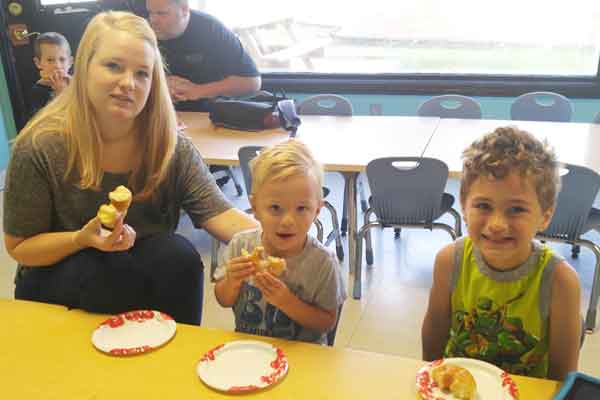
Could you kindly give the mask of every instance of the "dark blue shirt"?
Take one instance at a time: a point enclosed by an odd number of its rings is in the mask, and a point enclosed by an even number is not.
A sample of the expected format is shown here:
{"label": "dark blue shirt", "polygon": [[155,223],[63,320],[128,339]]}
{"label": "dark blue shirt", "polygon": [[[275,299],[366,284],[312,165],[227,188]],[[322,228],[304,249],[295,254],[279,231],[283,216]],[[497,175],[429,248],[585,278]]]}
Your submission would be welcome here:
{"label": "dark blue shirt", "polygon": [[[245,51],[237,36],[218,20],[210,15],[190,9],[190,21],[184,33],[176,38],[159,42],[162,54],[166,61],[168,73],[185,78],[197,84],[209,83],[222,80],[229,76],[246,76],[251,77],[260,76],[255,63]],[[176,109],[182,111],[206,111],[205,98],[196,101],[176,102]]]}

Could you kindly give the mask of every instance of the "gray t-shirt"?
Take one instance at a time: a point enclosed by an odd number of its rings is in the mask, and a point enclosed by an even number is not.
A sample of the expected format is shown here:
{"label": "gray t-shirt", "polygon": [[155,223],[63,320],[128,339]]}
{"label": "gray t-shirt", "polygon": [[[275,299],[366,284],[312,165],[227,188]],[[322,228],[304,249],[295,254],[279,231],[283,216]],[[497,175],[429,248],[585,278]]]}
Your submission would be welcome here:
{"label": "gray t-shirt", "polygon": [[[82,190],[78,187],[79,175],[76,171],[68,181],[64,180],[67,163],[67,143],[62,134],[44,134],[39,139],[35,148],[30,139],[18,143],[14,148],[7,172],[4,196],[4,232],[19,237],[30,237],[40,233],[78,230],[95,216],[100,205],[109,202],[107,194],[119,185],[127,185],[129,174],[104,173],[100,191],[89,189]],[[197,228],[206,221],[232,207],[219,189],[198,151],[187,137],[179,134],[174,156],[171,161],[168,175],[152,199],[144,202],[132,202],[125,221],[134,228],[139,239],[157,233],[176,231],[181,209],[186,211]]]}
{"label": "gray t-shirt", "polygon": [[[287,268],[279,278],[285,283],[292,293],[305,302],[325,310],[337,310],[346,298],[346,288],[337,259],[333,253],[326,248],[313,237],[309,236],[303,251],[299,254],[286,259]],[[327,344],[326,335],[303,327],[291,319],[281,310],[266,302],[260,290],[252,284],[252,278],[242,285],[237,301],[233,306],[236,327],[236,331],[248,333],[316,343]],[[251,251],[257,246],[261,245],[262,229],[253,229],[237,233],[224,250],[221,256],[220,266],[215,273],[216,279],[221,279],[225,274],[225,264],[230,259],[241,255],[241,249]]]}

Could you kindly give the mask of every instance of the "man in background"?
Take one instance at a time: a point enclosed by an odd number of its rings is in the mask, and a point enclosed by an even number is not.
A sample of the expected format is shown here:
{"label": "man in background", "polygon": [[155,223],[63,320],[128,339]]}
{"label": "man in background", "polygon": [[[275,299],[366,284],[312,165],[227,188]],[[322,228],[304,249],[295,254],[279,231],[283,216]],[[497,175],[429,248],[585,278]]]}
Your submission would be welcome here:
{"label": "man in background", "polygon": [[218,96],[235,96],[248,94],[258,91],[261,85],[260,75],[254,62],[246,52],[235,34],[215,18],[207,14],[190,9],[187,0],[146,0],[150,23],[159,40],[162,53],[166,61],[169,75],[168,80],[169,90],[178,111],[206,111],[206,99]]}

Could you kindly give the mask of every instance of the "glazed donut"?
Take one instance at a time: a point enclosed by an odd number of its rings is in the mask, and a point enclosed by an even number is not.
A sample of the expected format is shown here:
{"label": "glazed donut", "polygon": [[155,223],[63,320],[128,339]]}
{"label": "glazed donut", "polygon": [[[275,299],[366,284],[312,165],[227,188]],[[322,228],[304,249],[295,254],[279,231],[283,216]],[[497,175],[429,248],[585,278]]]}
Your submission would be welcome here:
{"label": "glazed donut", "polygon": [[257,246],[251,254],[244,248],[241,252],[242,256],[249,256],[257,271],[267,271],[275,276],[280,276],[286,268],[286,263],[285,259],[271,256],[267,256],[263,246]]}

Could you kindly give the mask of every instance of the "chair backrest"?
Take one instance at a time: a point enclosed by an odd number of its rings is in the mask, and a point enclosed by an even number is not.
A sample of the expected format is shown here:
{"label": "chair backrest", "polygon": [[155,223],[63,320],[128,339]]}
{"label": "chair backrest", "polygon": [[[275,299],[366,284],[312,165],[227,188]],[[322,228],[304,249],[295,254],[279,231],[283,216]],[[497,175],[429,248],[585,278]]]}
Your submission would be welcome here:
{"label": "chair backrest", "polygon": [[238,157],[243,176],[246,192],[249,196],[252,192],[252,184],[251,173],[249,165],[250,161],[258,155],[258,153],[264,148],[261,146],[243,146],[238,151]]}
{"label": "chair backrest", "polygon": [[331,94],[321,94],[306,98],[298,104],[297,109],[299,115],[319,115],[342,116],[353,116],[353,107],[349,100],[342,96]]}
{"label": "chair backrest", "polygon": [[371,204],[378,219],[383,222],[393,224],[431,222],[439,215],[442,197],[448,176],[448,167],[444,162],[432,158],[410,157],[390,157],[375,159],[368,163],[366,171],[372,195]]}
{"label": "chair backrest", "polygon": [[562,95],[552,92],[530,92],[522,95],[516,98],[511,106],[511,119],[515,120],[534,121],[542,121],[567,122],[571,120],[572,112],[572,105],[569,99]]}
{"label": "chair backrest", "polygon": [[548,228],[542,234],[542,235],[569,240],[567,239],[575,240],[580,236],[596,197],[597,193],[600,188],[600,175],[588,168],[569,164],[565,164],[562,168],[561,185],[561,190],[558,196],[555,212]]}
{"label": "chair backrest", "polygon": [[598,112],[595,116],[593,120],[593,123],[596,124],[600,124],[600,112]]}
{"label": "chair backrest", "polygon": [[435,96],[421,104],[417,111],[417,116],[429,117],[452,118],[480,119],[482,115],[481,106],[475,99],[467,96],[450,94],[448,95]]}

